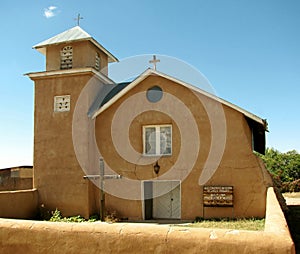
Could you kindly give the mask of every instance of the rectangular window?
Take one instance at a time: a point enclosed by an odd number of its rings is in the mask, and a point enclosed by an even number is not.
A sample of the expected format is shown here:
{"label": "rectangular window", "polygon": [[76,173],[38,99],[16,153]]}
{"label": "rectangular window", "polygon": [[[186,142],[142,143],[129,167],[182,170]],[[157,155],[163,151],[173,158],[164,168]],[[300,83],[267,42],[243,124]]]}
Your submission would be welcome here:
{"label": "rectangular window", "polygon": [[160,155],[171,155],[172,153],[172,126],[170,125],[152,125],[150,126],[143,126],[143,151],[144,155],[151,155],[155,156]]}

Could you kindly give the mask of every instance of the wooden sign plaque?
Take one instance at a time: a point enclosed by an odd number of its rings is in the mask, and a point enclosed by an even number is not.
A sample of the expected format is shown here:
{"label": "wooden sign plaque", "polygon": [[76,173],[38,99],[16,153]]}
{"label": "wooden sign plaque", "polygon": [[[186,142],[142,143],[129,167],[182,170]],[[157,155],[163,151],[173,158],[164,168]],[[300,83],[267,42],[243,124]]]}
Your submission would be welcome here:
{"label": "wooden sign plaque", "polygon": [[233,186],[204,186],[203,189],[203,203],[205,207],[233,207]]}

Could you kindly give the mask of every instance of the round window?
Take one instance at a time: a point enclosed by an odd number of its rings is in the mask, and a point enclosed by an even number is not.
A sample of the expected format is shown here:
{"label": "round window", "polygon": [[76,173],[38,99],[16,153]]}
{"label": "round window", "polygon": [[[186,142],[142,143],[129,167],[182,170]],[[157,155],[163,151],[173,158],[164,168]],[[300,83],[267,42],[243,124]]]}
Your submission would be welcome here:
{"label": "round window", "polygon": [[148,101],[149,101],[153,103],[160,101],[163,95],[163,93],[162,89],[158,86],[154,86],[148,89],[146,94]]}

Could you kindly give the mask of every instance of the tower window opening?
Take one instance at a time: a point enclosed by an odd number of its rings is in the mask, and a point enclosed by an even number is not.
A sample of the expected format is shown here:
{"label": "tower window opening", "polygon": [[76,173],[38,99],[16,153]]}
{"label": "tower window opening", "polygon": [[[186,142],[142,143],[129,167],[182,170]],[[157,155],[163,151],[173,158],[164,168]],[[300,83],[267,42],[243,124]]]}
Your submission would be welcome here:
{"label": "tower window opening", "polygon": [[72,68],[73,54],[73,50],[72,46],[65,46],[61,51],[61,69],[70,69]]}
{"label": "tower window opening", "polygon": [[95,60],[95,69],[98,71],[100,71],[100,57],[98,53],[96,53]]}

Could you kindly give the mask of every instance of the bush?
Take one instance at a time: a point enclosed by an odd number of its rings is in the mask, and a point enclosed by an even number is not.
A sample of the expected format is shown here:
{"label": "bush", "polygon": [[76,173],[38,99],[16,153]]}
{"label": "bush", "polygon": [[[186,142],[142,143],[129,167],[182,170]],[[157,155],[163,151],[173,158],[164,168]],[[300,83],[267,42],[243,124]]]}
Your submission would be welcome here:
{"label": "bush", "polygon": [[52,212],[52,216],[49,220],[53,222],[58,222],[62,221],[63,217],[62,219],[61,213],[57,208],[56,210]]}
{"label": "bush", "polygon": [[283,182],[281,185],[281,191],[284,192],[300,192],[300,179],[290,182]]}
{"label": "bush", "polygon": [[300,154],[295,150],[284,153],[279,152],[279,151],[272,148],[267,148],[265,155],[257,154],[264,162],[268,170],[272,175],[276,186],[278,186],[281,192],[300,192]]}
{"label": "bush", "polygon": [[91,216],[89,220],[87,220],[81,216],[80,215],[68,217],[63,217],[58,209],[55,209],[57,210],[50,212],[52,213],[52,217],[49,220],[49,221],[54,222],[75,222],[79,223],[84,222],[96,222],[94,221],[98,220],[98,216],[96,215]]}

